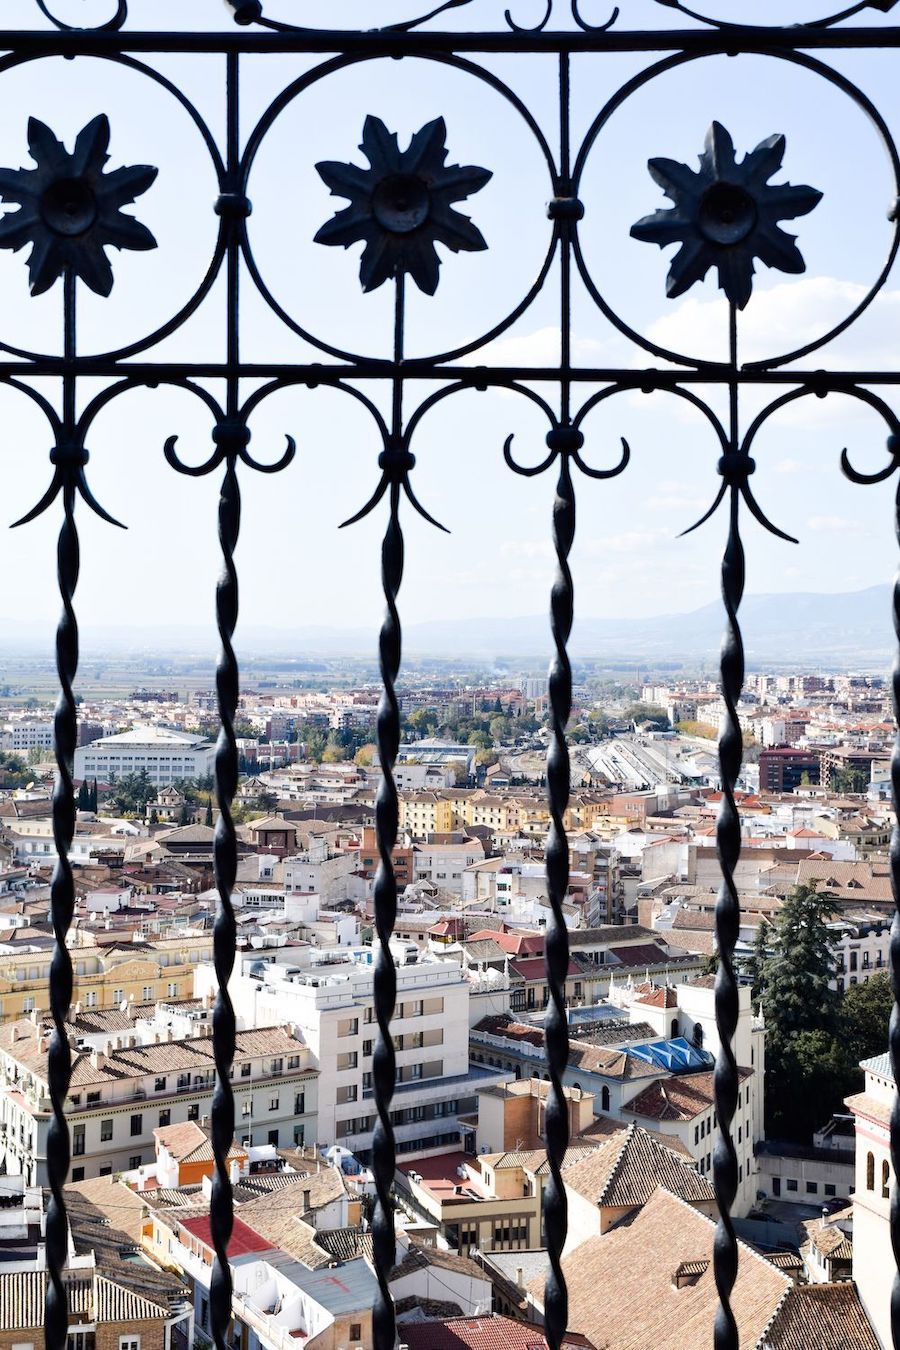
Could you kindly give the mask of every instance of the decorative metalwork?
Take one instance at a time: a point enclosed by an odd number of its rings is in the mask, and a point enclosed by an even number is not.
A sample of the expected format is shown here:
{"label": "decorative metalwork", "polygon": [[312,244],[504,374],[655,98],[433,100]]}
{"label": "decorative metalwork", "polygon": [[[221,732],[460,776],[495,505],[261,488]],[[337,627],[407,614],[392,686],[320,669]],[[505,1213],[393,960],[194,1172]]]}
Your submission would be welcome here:
{"label": "decorative metalwork", "polygon": [[[734,794],[743,752],[736,709],[744,677],[739,614],[744,584],[741,506],[783,540],[792,537],[769,519],[749,487],[759,433],[786,407],[801,398],[847,396],[882,419],[889,433],[890,463],[876,473],[860,473],[844,451],[843,470],[856,484],[879,482],[897,469],[900,428],[890,400],[900,372],[814,368],[808,360],[858,320],[886,286],[900,246],[900,209],[894,209],[886,253],[872,285],[828,332],[749,362],[738,359],[739,312],[751,302],[755,261],[792,274],[803,270],[803,255],[778,222],[808,213],[821,199],[815,188],[771,184],[785,152],[783,137],[769,137],[738,162],[729,136],[714,122],[698,172],[669,160],[651,160],[651,174],[674,204],[632,227],[636,239],[680,246],[669,272],[668,294],[678,297],[715,267],[730,313],[728,355],[717,362],[667,348],[618,313],[590,261],[591,239],[609,228],[598,213],[586,218],[583,183],[612,119],[654,81],[722,54],[762,56],[823,82],[861,113],[886,149],[894,203],[900,202],[900,157],[886,121],[866,92],[829,61],[829,53],[900,48],[900,28],[883,20],[897,0],[867,0],[799,23],[739,24],[672,0],[655,0],[661,26],[676,16],[682,28],[627,29],[627,9],[581,0],[511,1],[495,28],[444,30],[441,16],[483,18],[477,0],[409,1],[409,18],[364,30],[331,28],[333,6],[296,3],[290,23],[270,17],[265,0],[230,0],[215,31],[141,31],[131,24],[127,0],[108,0],[103,18],[78,28],[60,0],[34,0],[34,29],[0,32],[0,76],[28,69],[39,80],[50,57],[110,62],[139,89],[148,82],[188,118],[215,177],[215,242],[195,291],[159,326],[114,349],[83,356],[76,341],[77,282],[107,296],[113,280],[108,248],[152,249],[154,236],[124,208],[152,186],[157,170],[144,166],[107,170],[108,120],[62,130],[73,150],[33,118],[27,136],[36,168],[0,170],[0,196],[19,207],[0,217],[0,248],[30,248],[29,273],[35,295],[63,279],[63,353],[29,350],[0,329],[0,381],[37,405],[51,430],[52,483],[20,525],[63,499],[58,564],[63,610],[56,642],[61,694],[56,716],[54,931],[50,1081],[47,1350],[64,1350],[67,1333],[64,1185],[70,1160],[64,1107],[71,1067],[65,1028],[73,975],[65,944],[75,898],[69,852],[73,834],[72,761],[77,731],[74,686],[78,663],[76,498],[115,525],[85,478],[91,430],[106,408],[138,389],[176,390],[200,401],[211,421],[213,449],[196,464],[183,459],[173,434],[163,448],[171,469],[194,477],[223,469],[217,528],[224,570],[214,599],[221,649],[217,678],[221,730],[216,755],[217,794],[214,1055],[212,1232],[216,1255],[210,1304],[216,1350],[228,1346],[233,1293],[227,1255],[233,1203],[226,1161],[235,1125],[229,1077],[236,1027],[227,987],[234,960],[235,831],[238,584],[236,562],[243,471],[279,473],[295,459],[295,440],[272,462],[249,453],[253,417],[271,396],[296,387],[333,389],[353,399],[371,419],[379,446],[377,483],[350,524],[389,502],[380,567],[386,607],[379,643],[384,692],[377,720],[382,779],[376,814],[380,862],[375,887],[377,937],[374,1168],[378,1198],[373,1231],[379,1290],[374,1311],[377,1350],[393,1350],[397,1338],[389,1284],[394,1258],[392,1188],[396,1157],[390,1116],[395,1070],[390,1028],[397,983],[389,950],[398,894],[391,858],[397,837],[398,803],[393,773],[400,731],[396,689],[401,663],[402,500],[437,526],[414,492],[415,443],[425,421],[455,394],[503,388],[546,418],[546,451],[523,463],[508,436],[502,450],[509,468],[527,477],[557,471],[552,533],[557,565],[551,609],[548,884],[552,916],[547,936],[548,1184],[543,1202],[550,1270],[545,1296],[545,1327],[551,1350],[560,1348],[569,1316],[561,1260],[567,1227],[561,1171],[569,1136],[563,1086],[568,1054],[565,999],[568,947],[563,910],[569,874],[564,821],[570,790],[565,730],[572,702],[568,643],[574,612],[575,471],[596,482],[621,474],[633,458],[626,438],[605,468],[591,439],[592,413],[632,390],[674,396],[701,414],[721,482],[705,521],[728,499],[729,527],[721,577],[726,619],[720,678],[727,713],[719,744],[723,799],[716,833],[723,876],[716,917],[721,962],[715,998],[721,1048],[714,1079],[720,1131],[713,1172],[720,1213],[714,1260],[720,1305],[713,1336],[718,1350],[737,1350],[738,1336],[730,1305],[739,1259],[731,1216],[737,1185],[731,1129],[738,1079],[732,1046],[738,1008],[733,956],[740,915],[733,877],[741,842]],[[280,117],[334,75],[400,57],[425,61],[505,103],[542,167],[523,193],[522,211],[549,201],[543,255],[504,315],[451,348],[409,357],[404,342],[407,279],[434,295],[445,253],[477,252],[502,243],[454,207],[486,186],[491,169],[449,164],[444,119],[422,125],[405,150],[377,117],[366,120],[361,147],[369,167],[333,161],[298,166],[312,189],[320,179],[347,203],[315,235],[319,243],[361,248],[360,278],[364,291],[394,285],[393,346],[388,355],[359,352],[351,335],[338,346],[280,299],[279,270],[254,252],[250,197],[259,154]],[[571,58],[630,53],[638,67],[608,98],[574,145],[570,125]],[[558,300],[560,360],[543,365],[497,363],[488,349],[552,289]],[[220,62],[227,111],[222,137],[156,60],[171,53],[202,54]],[[286,334],[307,343],[302,361],[247,359],[239,300],[240,285],[251,288]],[[302,54],[300,73],[276,88],[255,125],[241,127],[239,108],[245,57]],[[195,315],[221,278],[226,310],[223,349],[173,361],[161,344]],[[602,331],[617,330],[637,359],[618,366],[592,366],[573,359],[572,314],[575,291]],[[495,53],[534,55],[558,92],[558,117],[535,113],[489,59]],[[739,416],[742,390],[762,391],[762,407],[745,427]],[[900,1009],[900,917],[892,935],[892,981]],[[895,1073],[900,1078],[900,1013],[895,1011],[889,1038]],[[891,847],[895,895],[900,916],[900,838]],[[900,1257],[900,1203],[895,1190],[890,1225]],[[894,1164],[900,1163],[900,1106],[891,1125]],[[900,803],[900,731],[893,765],[895,803]],[[292,271],[310,264],[298,246],[288,262]],[[716,411],[718,391],[728,393],[728,415]],[[900,582],[894,616],[900,632]]]}
{"label": "decorative metalwork", "polygon": [[820,202],[822,193],[806,186],[771,185],[768,181],[781,167],[785,146],[785,136],[775,135],[762,142],[738,164],[731,135],[716,121],[708,131],[698,173],[672,160],[657,158],[648,162],[651,176],[675,204],[674,209],[658,211],[633,225],[630,233],[637,239],[665,246],[680,240],[681,247],[671,263],[666,286],[667,296],[675,299],[705,277],[711,267],[717,267],[720,287],[736,308],[744,309],[751,296],[755,256],[771,268],[794,274],[805,272],[805,263],[794,239],[779,228],[778,221],[806,214]]}
{"label": "decorative metalwork", "polygon": [[360,264],[360,281],[365,291],[371,291],[401,273],[409,274],[423,292],[433,296],[438,286],[440,261],[435,246],[438,241],[455,252],[485,250],[488,244],[470,220],[450,206],[479,190],[493,175],[486,169],[446,165],[446,128],[442,118],[434,119],[413,136],[407,151],[400,152],[396,133],[390,133],[380,118],[367,117],[360,147],[371,165],[367,171],[349,163],[321,162],[315,167],[334,195],[349,198],[351,205],[336,214],[315,236],[315,242],[346,247],[364,240],[365,245]]}

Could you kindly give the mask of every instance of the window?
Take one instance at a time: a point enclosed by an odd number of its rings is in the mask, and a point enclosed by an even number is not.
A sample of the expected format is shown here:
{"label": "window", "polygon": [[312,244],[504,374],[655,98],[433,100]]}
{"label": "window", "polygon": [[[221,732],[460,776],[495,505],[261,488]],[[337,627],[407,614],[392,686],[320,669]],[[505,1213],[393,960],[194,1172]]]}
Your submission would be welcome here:
{"label": "window", "polygon": [[358,1055],[356,1051],[337,1055],[337,1070],[340,1071],[357,1068],[358,1063]]}
{"label": "window", "polygon": [[108,1118],[101,1121],[101,1126],[100,1139],[104,1142],[111,1141],[113,1137],[113,1118]]}
{"label": "window", "polygon": [[96,1334],[93,1330],[80,1330],[78,1331],[70,1331],[67,1338],[67,1350],[95,1350]]}
{"label": "window", "polygon": [[798,1180],[789,1178],[786,1182],[786,1188],[788,1192],[798,1192]]}
{"label": "window", "polygon": [[75,1156],[83,1156],[85,1153],[85,1128],[84,1124],[76,1124],[73,1129],[72,1136],[72,1154]]}
{"label": "window", "polygon": [[167,1080],[165,1076],[159,1076],[155,1078],[155,1091],[162,1092],[166,1090]]}
{"label": "window", "polygon": [[268,1144],[278,1147],[279,1143],[279,1130],[276,1128],[268,1130],[267,1139]]}
{"label": "window", "polygon": [[305,1127],[302,1123],[293,1127],[293,1140],[295,1147],[302,1147],[304,1143],[305,1133]]}
{"label": "window", "polygon": [[130,1121],[130,1133],[132,1137],[138,1136],[143,1133],[142,1116],[141,1114],[132,1114]]}
{"label": "window", "polygon": [[296,1115],[301,1115],[305,1113],[305,1095],[303,1092],[295,1094],[294,1113]]}
{"label": "window", "polygon": [[363,1057],[368,1057],[372,1055],[373,1051],[373,1040],[364,1040],[362,1051]]}
{"label": "window", "polygon": [[142,997],[143,1001],[148,1002],[152,1001],[153,997],[153,991],[152,986],[144,986],[142,990]]}
{"label": "window", "polygon": [[78,1167],[73,1167],[71,1173],[71,1180],[73,1183],[83,1181],[85,1177],[85,1168],[82,1166]]}
{"label": "window", "polygon": [[297,1069],[300,1067],[300,1055],[293,1055],[288,1057],[287,1062],[287,1066],[288,1070]]}
{"label": "window", "polygon": [[832,1183],[824,1183],[824,1193],[826,1197],[836,1197],[836,1185]]}
{"label": "window", "polygon": [[167,995],[169,998],[173,998],[177,997],[177,982],[169,982],[167,986]]}
{"label": "window", "polygon": [[100,1166],[99,1173],[100,1177],[110,1176],[112,1173],[112,1168],[111,1164],[103,1164]]}
{"label": "window", "polygon": [[272,1058],[270,1062],[270,1073],[274,1075],[282,1073],[283,1069],[283,1058]]}
{"label": "window", "polygon": [[121,987],[113,990],[113,1001],[118,1004],[124,1001],[124,991]]}
{"label": "window", "polygon": [[866,1189],[870,1191],[874,1191],[875,1181],[875,1164],[874,1155],[871,1151],[867,1153],[866,1164]]}
{"label": "window", "polygon": [[138,1154],[129,1156],[129,1170],[136,1170],[140,1168],[142,1164],[142,1154]]}
{"label": "window", "polygon": [[358,1034],[359,1026],[358,1018],[343,1019],[338,1022],[337,1027],[337,1035],[342,1038]]}
{"label": "window", "polygon": [[119,1350],[140,1350],[140,1337],[133,1335],[119,1336]]}
{"label": "window", "polygon": [[159,1128],[163,1128],[169,1125],[171,1120],[171,1113],[169,1108],[160,1110],[159,1115]]}
{"label": "window", "polygon": [[99,1103],[101,1099],[101,1095],[100,1091],[96,1090],[87,1092],[86,1099],[88,1105]]}
{"label": "window", "polygon": [[881,1188],[882,1198],[888,1199],[890,1196],[890,1166],[888,1160],[883,1160],[882,1164],[881,1183]]}
{"label": "window", "polygon": [[355,1323],[357,1324],[350,1324],[349,1337],[350,1341],[355,1342],[360,1342],[362,1339],[362,1329],[361,1324]]}
{"label": "window", "polygon": [[818,1194],[818,1183],[813,1181],[807,1181],[806,1186],[806,1194]]}
{"label": "window", "polygon": [[601,1109],[607,1113],[610,1109],[610,1091],[608,1087],[604,1085],[601,1090]]}
{"label": "window", "polygon": [[272,1096],[269,1101],[269,1111],[275,1111],[279,1109],[279,1096]]}
{"label": "window", "polygon": [[97,1003],[97,994],[95,990],[91,990],[86,992],[85,1003],[87,1007],[95,1007]]}
{"label": "window", "polygon": [[23,1012],[28,1013],[35,1010],[35,1001],[33,996],[29,996],[24,998],[23,1007]]}
{"label": "window", "polygon": [[241,1064],[240,1073],[240,1077],[249,1077],[251,1072],[251,1066],[250,1062],[245,1062]]}
{"label": "window", "polygon": [[194,1102],[189,1105],[187,1119],[190,1121],[195,1121],[199,1119],[200,1111],[199,1103]]}

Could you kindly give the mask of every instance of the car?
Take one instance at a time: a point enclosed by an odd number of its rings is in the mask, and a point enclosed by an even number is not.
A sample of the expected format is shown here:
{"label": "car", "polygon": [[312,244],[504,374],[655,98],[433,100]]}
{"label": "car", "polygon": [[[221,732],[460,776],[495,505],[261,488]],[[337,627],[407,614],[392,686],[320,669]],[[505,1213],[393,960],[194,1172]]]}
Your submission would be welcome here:
{"label": "car", "polygon": [[833,1197],[828,1199],[824,1202],[822,1207],[825,1212],[832,1214],[849,1207],[851,1203],[850,1199],[843,1197]]}

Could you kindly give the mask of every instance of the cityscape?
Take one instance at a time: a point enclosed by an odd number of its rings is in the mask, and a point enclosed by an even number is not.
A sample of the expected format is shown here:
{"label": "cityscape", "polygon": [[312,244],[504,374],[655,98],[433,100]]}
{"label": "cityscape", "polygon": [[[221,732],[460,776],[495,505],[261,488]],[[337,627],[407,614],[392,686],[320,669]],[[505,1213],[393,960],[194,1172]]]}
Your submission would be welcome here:
{"label": "cityscape", "polygon": [[[896,1091],[883,1039],[889,1011],[891,710],[883,674],[749,674],[739,710],[746,759],[738,787],[744,839],[736,875],[740,899],[736,1216],[741,1256],[734,1299],[747,1345],[879,1346],[889,1333],[889,1115]],[[473,1346],[531,1346],[543,1320],[547,1087],[545,1043],[547,681],[527,666],[495,673],[460,663],[437,684],[429,670],[400,682],[398,912],[393,934],[397,1260],[390,1283],[402,1344],[430,1348],[446,1327]],[[568,1205],[569,1330],[573,1347],[663,1345],[676,1315],[698,1345],[716,1303],[710,1256],[714,1219],[715,906],[719,883],[714,826],[722,792],[714,736],[724,708],[715,680],[652,671],[631,681],[598,670],[573,688],[571,799],[566,813],[569,1061],[564,1081],[571,1136],[562,1173]],[[237,1120],[229,1160],[235,1207],[231,1260],[235,1347],[284,1349],[298,1339],[336,1347],[372,1345],[373,1065],[373,921],[378,685],[343,672],[271,675],[242,690],[235,727],[241,772],[233,809],[239,845],[233,900],[239,940],[229,990],[238,1025],[231,1077]],[[66,1111],[73,1141],[67,1199],[72,1293],[98,1310],[80,1350],[128,1336],[169,1347],[210,1345],[213,1011],[218,986],[213,965],[216,693],[179,684],[176,660],[150,684],[82,698],[74,763],[78,813],[71,851],[77,900],[68,942],[76,983],[68,1024],[74,1066]],[[3,687],[0,871],[0,1303],[23,1336],[39,1337],[49,1100],[53,743],[51,704],[21,684]],[[600,1285],[634,1298],[626,1332],[611,1337]]]}

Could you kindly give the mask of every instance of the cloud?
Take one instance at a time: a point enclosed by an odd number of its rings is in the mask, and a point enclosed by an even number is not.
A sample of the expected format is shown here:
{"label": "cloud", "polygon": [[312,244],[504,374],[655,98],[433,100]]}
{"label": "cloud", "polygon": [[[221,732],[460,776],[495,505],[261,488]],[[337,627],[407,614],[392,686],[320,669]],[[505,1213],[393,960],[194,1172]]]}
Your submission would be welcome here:
{"label": "cloud", "polygon": [[[757,289],[749,305],[739,317],[739,356],[742,361],[755,361],[776,357],[820,338],[849,315],[865,296],[867,286],[827,276],[780,282],[765,289]],[[724,298],[702,298],[691,295],[648,326],[647,336],[659,345],[704,359],[724,359],[727,328],[727,304]],[[886,354],[894,347],[900,314],[900,290],[885,290],[877,297],[867,312],[814,359],[833,369],[887,368]]]}
{"label": "cloud", "polygon": [[815,515],[808,518],[806,524],[808,529],[815,532],[842,534],[858,533],[863,527],[859,521],[845,517],[834,515]]}
{"label": "cloud", "polygon": [[[556,325],[549,325],[526,334],[502,336],[460,359],[460,364],[472,366],[492,365],[546,367],[559,365],[560,359],[560,328]],[[617,338],[599,339],[575,333],[572,339],[572,357],[574,363],[588,366],[606,364],[620,348]]]}

